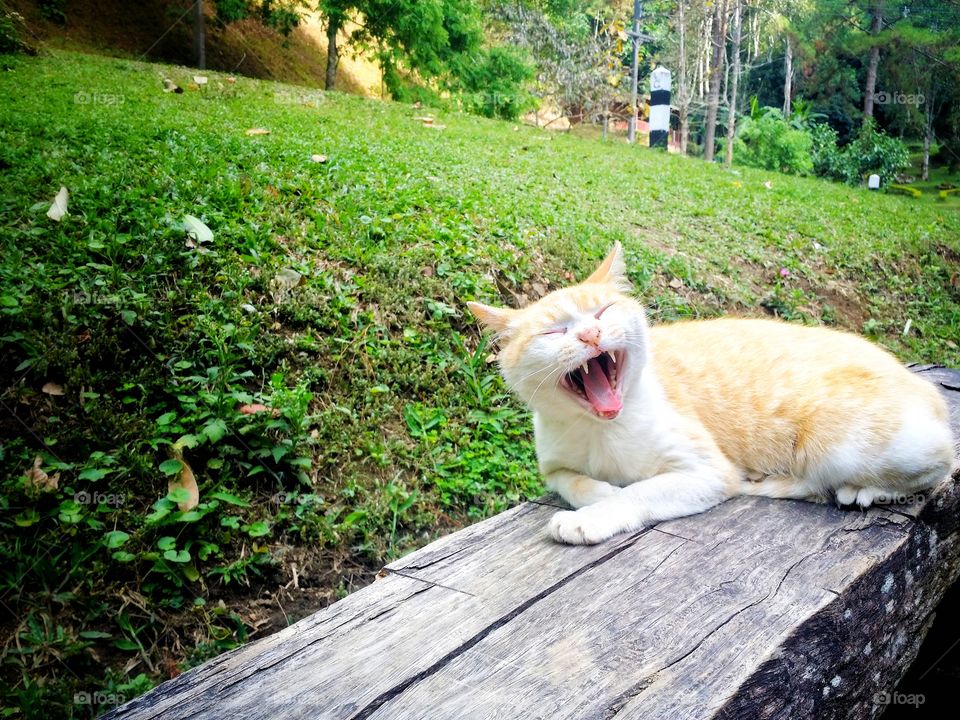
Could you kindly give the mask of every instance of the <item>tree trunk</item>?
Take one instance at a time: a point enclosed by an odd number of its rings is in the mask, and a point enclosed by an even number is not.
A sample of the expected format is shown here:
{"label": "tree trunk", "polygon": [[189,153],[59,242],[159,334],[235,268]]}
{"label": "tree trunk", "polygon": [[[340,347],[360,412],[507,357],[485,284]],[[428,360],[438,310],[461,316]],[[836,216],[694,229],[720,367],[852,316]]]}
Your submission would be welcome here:
{"label": "tree trunk", "polygon": [[687,74],[686,39],[685,16],[685,0],[679,0],[678,4],[679,24],[679,56],[677,104],[680,118],[680,138],[679,142],[681,154],[685,155],[687,150],[688,122],[689,95],[690,91]]}
{"label": "tree trunk", "polygon": [[[877,75],[880,53],[879,45],[874,40],[875,44],[870,49],[864,101],[864,117],[873,117]],[[881,8],[878,1],[871,9],[872,16],[871,35],[876,36],[881,32],[883,18]]]}
{"label": "tree trunk", "polygon": [[339,16],[332,15],[328,17],[326,33],[328,42],[326,74],[325,79],[325,90],[329,91],[334,89],[336,80],[336,74],[339,60],[339,56],[337,44],[337,36],[341,26],[342,22]]}
{"label": "tree trunk", "polygon": [[924,128],[923,149],[922,172],[921,177],[922,181],[927,181],[929,177],[930,148],[932,143],[933,135],[933,125],[934,117],[932,97],[932,90],[926,95],[924,106]]}
{"label": "tree trunk", "polygon": [[784,93],[783,112],[785,119],[790,116],[792,109],[792,86],[793,64],[793,47],[791,35],[786,35],[786,44],[784,66],[785,77],[784,82]]}
{"label": "tree trunk", "polygon": [[194,13],[194,26],[193,30],[194,42],[194,51],[196,67],[201,70],[205,69],[205,24],[203,0],[196,0],[193,7]]}
{"label": "tree trunk", "polygon": [[732,165],[734,139],[735,135],[737,99],[739,79],[741,69],[740,58],[742,10],[740,0],[736,0],[733,33],[733,45],[732,49],[733,57],[730,96],[728,107],[728,116],[727,139],[725,151],[725,163],[728,168]]}
{"label": "tree trunk", "polygon": [[726,22],[727,0],[719,0],[715,6],[715,17],[714,24],[715,32],[713,42],[713,59],[710,71],[710,78],[707,116],[705,125],[704,158],[707,162],[713,162],[715,154],[715,142],[716,122],[719,103],[723,50],[726,33]]}

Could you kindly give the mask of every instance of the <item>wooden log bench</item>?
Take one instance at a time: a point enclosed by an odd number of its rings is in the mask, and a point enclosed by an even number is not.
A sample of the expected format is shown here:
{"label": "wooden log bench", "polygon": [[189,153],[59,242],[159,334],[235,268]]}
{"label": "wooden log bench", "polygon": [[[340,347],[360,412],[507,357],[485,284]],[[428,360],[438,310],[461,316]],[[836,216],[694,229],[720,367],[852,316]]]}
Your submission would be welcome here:
{"label": "wooden log bench", "polygon": [[[960,572],[959,473],[925,499],[861,511],[783,500],[738,497],[700,515],[671,521],[591,547],[560,546],[545,537],[544,525],[560,503],[549,499],[527,503],[441,539],[385,567],[374,584],[277,633],[217,657],[107,714],[108,718],[317,718],[490,719],[851,718],[876,717],[886,708],[873,699],[876,692],[891,691],[912,662],[931,622],[934,608]],[[955,435],[960,439],[960,372],[927,365],[912,368],[940,386],[949,399]]]}

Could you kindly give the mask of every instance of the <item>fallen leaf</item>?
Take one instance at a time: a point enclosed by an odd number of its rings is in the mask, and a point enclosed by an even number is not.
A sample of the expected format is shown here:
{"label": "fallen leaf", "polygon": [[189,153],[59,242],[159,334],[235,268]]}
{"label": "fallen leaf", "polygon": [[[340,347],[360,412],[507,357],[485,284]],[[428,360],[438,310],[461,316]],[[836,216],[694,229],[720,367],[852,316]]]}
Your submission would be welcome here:
{"label": "fallen leaf", "polygon": [[315,163],[327,163],[327,156],[320,154],[313,154],[311,157],[311,161]]}
{"label": "fallen leaf", "polygon": [[188,236],[187,247],[194,247],[190,244],[189,239],[201,244],[212,242],[214,236],[208,226],[199,219],[189,214],[184,216],[183,222],[184,228]]}
{"label": "fallen leaf", "polygon": [[668,284],[671,288],[675,289],[679,289],[683,287],[683,281],[678,278],[672,278]]}
{"label": "fallen leaf", "polygon": [[46,394],[54,396],[62,396],[65,394],[64,390],[62,386],[56,383],[48,382],[43,385],[42,390]]}
{"label": "fallen leaf", "polygon": [[41,491],[53,491],[58,489],[59,473],[49,476],[41,467],[43,462],[42,457],[38,455],[35,459],[32,467],[24,473],[29,488]]}
{"label": "fallen leaf", "polygon": [[200,86],[195,83],[192,83],[192,82],[187,85],[188,89],[195,91],[199,91],[200,90]]}
{"label": "fallen leaf", "polygon": [[47,216],[53,220],[59,222],[63,216],[68,213],[68,208],[69,192],[65,186],[61,186],[60,190],[55,197],[51,206],[47,212]]}
{"label": "fallen leaf", "polygon": [[242,414],[251,415],[263,412],[268,412],[273,417],[279,417],[281,413],[279,409],[269,407],[258,403],[243,405],[237,410]]}
{"label": "fallen leaf", "polygon": [[305,282],[302,274],[290,268],[286,268],[277,273],[273,279],[272,284],[282,290],[289,290],[299,286]]}
{"label": "fallen leaf", "polygon": [[253,136],[270,135],[271,131],[267,129],[263,128],[252,128],[247,130],[245,134],[248,136]]}
{"label": "fallen leaf", "polygon": [[188,498],[184,501],[177,504],[181,512],[186,512],[196,507],[199,502],[199,491],[194,474],[188,463],[182,458],[182,451],[178,448],[174,447],[172,451],[173,459],[178,460],[181,464],[181,469],[168,483],[168,493],[180,488],[187,490]]}
{"label": "fallen leaf", "polygon": [[770,189],[772,189],[772,183],[769,181],[765,181],[763,184],[765,188]]}
{"label": "fallen leaf", "polygon": [[421,272],[423,276],[428,278],[434,276],[435,272],[433,266],[426,266],[422,268]]}
{"label": "fallen leaf", "polygon": [[237,410],[242,414],[250,415],[255,414],[261,412],[265,412],[271,409],[262,404],[254,403],[256,404],[251,404],[243,405]]}
{"label": "fallen leaf", "polygon": [[235,84],[237,81],[236,77],[226,77],[226,82],[227,82],[231,84]]}

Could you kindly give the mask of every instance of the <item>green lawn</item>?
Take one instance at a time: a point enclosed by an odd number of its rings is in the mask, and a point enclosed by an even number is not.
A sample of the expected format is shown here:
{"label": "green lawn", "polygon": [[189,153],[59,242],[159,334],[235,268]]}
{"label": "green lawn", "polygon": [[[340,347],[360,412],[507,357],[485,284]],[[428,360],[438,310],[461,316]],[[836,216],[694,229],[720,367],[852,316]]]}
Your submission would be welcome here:
{"label": "green lawn", "polygon": [[[0,366],[3,370],[0,416],[0,704],[26,717],[89,716],[217,653],[279,627],[367,581],[383,561],[540,491],[526,413],[507,397],[463,304],[471,298],[515,304],[583,275],[617,239],[626,245],[632,279],[655,321],[733,313],[832,324],[868,334],[906,359],[960,365],[960,216],[956,208],[749,169],[726,170],[694,160],[440,111],[432,127],[418,120],[428,110],[213,74],[204,89],[164,94],[161,74],[187,89],[192,70],[55,52],[38,58],[0,58]],[[196,474],[200,505],[181,512],[182,491],[166,492],[182,465],[169,460],[175,446]],[[56,224],[45,213],[61,184],[70,190],[69,214]],[[190,241],[182,224],[189,213],[214,232],[210,243]],[[24,475],[37,456],[53,490]],[[296,564],[300,587],[285,590]]]}

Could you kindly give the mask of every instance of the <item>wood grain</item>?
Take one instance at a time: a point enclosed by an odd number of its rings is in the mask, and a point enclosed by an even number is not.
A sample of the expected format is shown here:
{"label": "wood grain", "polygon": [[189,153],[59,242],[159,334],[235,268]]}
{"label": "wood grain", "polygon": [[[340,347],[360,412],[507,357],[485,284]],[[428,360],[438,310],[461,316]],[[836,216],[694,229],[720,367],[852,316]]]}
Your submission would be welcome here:
{"label": "wood grain", "polygon": [[[592,547],[566,547],[547,540],[543,527],[559,502],[549,496],[459,531],[388,565],[374,584],[280,632],[209,661],[104,716],[111,718],[478,718],[636,719],[643,718],[871,718],[886,709],[873,701],[875,692],[892,689],[917,653],[939,599],[960,573],[960,498],[956,474],[924,501],[860,511],[782,500],[739,497],[700,515],[678,519]],[[954,432],[960,439],[960,373],[930,365],[912,369],[940,386],[950,402]]]}

